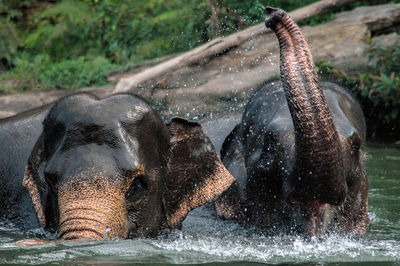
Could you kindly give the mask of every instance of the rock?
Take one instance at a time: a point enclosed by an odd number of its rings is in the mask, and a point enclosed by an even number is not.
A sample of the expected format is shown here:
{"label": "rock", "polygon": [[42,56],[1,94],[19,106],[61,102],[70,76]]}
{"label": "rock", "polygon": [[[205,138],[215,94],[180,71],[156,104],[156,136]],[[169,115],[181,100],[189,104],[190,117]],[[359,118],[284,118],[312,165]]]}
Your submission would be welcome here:
{"label": "rock", "polygon": [[400,35],[394,32],[393,33],[385,35],[380,35],[373,38],[373,41],[374,45],[378,45],[384,48],[389,47],[397,46],[400,45]]}
{"label": "rock", "polygon": [[63,91],[54,91],[52,92],[30,92],[18,94],[9,95],[0,97],[0,104],[2,113],[12,112],[10,113],[17,113],[50,103],[63,96],[67,93]]}
{"label": "rock", "polygon": [[15,115],[17,114],[17,112],[9,111],[0,111],[0,118],[3,118]]}
{"label": "rock", "polygon": [[94,94],[100,97],[104,97],[112,90],[112,86],[104,86],[96,88],[84,88],[78,91],[59,90],[55,91],[43,92],[30,92],[8,95],[0,97],[0,118],[4,118],[27,110],[32,109],[39,106],[51,103],[62,97],[73,94],[79,92],[89,92]]}
{"label": "rock", "polygon": [[336,16],[334,21],[341,22],[359,21],[360,22],[367,25],[369,30],[375,35],[378,32],[382,31],[399,23],[400,17],[400,11],[399,4],[387,4],[389,5],[370,6],[366,6],[360,7],[352,11],[344,12],[337,15]]}

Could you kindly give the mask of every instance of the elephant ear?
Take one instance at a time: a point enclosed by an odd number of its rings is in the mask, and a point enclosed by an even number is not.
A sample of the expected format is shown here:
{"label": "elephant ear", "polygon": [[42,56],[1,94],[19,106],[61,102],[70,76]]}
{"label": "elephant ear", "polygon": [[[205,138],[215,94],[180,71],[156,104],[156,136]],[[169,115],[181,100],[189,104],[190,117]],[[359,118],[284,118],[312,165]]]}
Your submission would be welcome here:
{"label": "elephant ear", "polygon": [[215,205],[218,216],[228,219],[233,219],[240,222],[244,220],[245,215],[242,210],[245,208],[246,186],[247,174],[245,164],[245,160],[242,154],[243,149],[241,141],[242,131],[241,124],[238,124],[226,138],[221,149],[221,160],[229,171],[235,177],[236,181],[215,200]]}
{"label": "elephant ear", "polygon": [[209,138],[205,135],[200,124],[177,118],[173,118],[168,125],[170,133],[170,151],[167,166],[167,171],[165,188],[163,202],[167,218],[167,228],[174,228],[180,224],[191,210],[208,202],[220,194],[231,185],[234,179],[223,165]]}
{"label": "elephant ear", "polygon": [[44,227],[46,226],[46,219],[44,210],[45,202],[45,195],[47,195],[48,188],[43,176],[44,140],[43,133],[39,138],[34,147],[28,160],[25,170],[23,181],[23,185],[28,191],[32,200],[33,204],[39,220],[40,224]]}

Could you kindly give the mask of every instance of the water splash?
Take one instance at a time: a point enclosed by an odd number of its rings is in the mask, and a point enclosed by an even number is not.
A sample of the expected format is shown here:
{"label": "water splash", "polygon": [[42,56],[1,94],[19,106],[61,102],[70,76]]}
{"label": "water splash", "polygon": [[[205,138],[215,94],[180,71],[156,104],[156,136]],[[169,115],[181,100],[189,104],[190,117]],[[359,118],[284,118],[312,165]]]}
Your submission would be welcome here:
{"label": "water splash", "polygon": [[105,240],[109,240],[113,239],[113,235],[112,237],[113,233],[112,228],[108,227],[104,230],[104,232],[103,239]]}
{"label": "water splash", "polygon": [[93,264],[97,262],[127,261],[141,263],[154,263],[159,262],[176,264],[191,263],[202,263],[240,261],[245,262],[274,263],[326,262],[375,261],[392,261],[400,256],[400,242],[390,239],[377,241],[369,235],[357,238],[334,235],[318,238],[305,239],[299,236],[280,235],[276,236],[267,236],[254,227],[245,228],[235,223],[219,219],[206,207],[193,211],[184,222],[182,231],[176,230],[162,234],[155,239],[109,240],[81,243],[68,243],[60,242],[41,247],[13,248],[0,243],[0,263],[45,263],[80,262]]}
{"label": "water splash", "polygon": [[[394,265],[399,264],[400,248],[399,192],[398,165],[396,160],[389,161],[383,154],[381,150],[368,149],[371,159],[367,162],[374,168],[367,168],[372,186],[369,193],[371,226],[364,237],[330,235],[319,238],[305,239],[299,236],[286,235],[270,236],[266,235],[258,229],[250,227],[243,227],[233,222],[219,219],[209,207],[203,207],[192,211],[184,222],[182,231],[174,230],[165,233],[154,239],[110,240],[71,243],[67,242],[53,242],[47,245],[30,247],[17,247],[10,244],[24,238],[55,238],[56,234],[50,236],[41,229],[37,229],[26,232],[4,226],[0,228],[0,264],[104,264],[135,263],[150,264],[154,263],[168,264],[213,263],[217,262],[228,263],[235,261],[240,265],[253,263],[270,264],[291,264],[295,263],[347,265],[351,262],[366,265]],[[387,156],[399,157],[399,151],[393,148]],[[383,163],[385,167],[378,168]]]}

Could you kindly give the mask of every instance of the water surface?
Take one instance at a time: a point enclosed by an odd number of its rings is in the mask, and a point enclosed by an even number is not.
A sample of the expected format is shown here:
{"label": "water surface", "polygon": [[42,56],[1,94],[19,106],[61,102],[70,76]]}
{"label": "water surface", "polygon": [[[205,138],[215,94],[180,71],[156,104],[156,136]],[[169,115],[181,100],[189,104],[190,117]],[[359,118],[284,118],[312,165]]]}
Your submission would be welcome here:
{"label": "water surface", "polygon": [[367,171],[370,181],[369,204],[369,213],[371,220],[371,225],[366,235],[362,237],[327,236],[323,238],[307,240],[297,236],[266,236],[254,228],[244,228],[232,222],[219,220],[212,211],[205,206],[192,212],[184,222],[182,231],[176,230],[162,234],[155,239],[113,240],[84,243],[65,243],[53,241],[43,246],[23,247],[14,247],[13,242],[26,238],[53,238],[39,229],[28,232],[22,232],[0,227],[0,264],[35,264],[39,263],[50,264],[56,263],[91,264],[133,264],[131,263],[162,265],[176,264],[237,265],[276,264],[323,265],[400,265],[400,149],[379,145],[370,145],[367,150]]}

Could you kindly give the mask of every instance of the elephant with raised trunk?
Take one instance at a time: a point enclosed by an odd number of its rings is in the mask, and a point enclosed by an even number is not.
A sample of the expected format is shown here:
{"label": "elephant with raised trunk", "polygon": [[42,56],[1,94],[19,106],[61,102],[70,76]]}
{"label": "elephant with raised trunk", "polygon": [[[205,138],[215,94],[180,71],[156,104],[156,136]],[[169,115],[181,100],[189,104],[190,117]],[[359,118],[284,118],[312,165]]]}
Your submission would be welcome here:
{"label": "elephant with raised trunk", "polygon": [[272,82],[261,86],[248,102],[241,121],[226,138],[221,151],[222,160],[226,167],[236,177],[236,182],[216,200],[217,211],[220,216],[237,220],[242,223],[254,224],[272,232],[303,233],[307,235],[320,235],[333,230],[356,234],[363,234],[369,225],[367,192],[368,182],[363,165],[363,147],[365,140],[365,123],[363,113],[358,104],[346,90],[333,83],[319,81],[308,45],[300,29],[284,11],[268,7],[266,25],[273,30],[279,40],[281,81]]}
{"label": "elephant with raised trunk", "polygon": [[118,94],[101,100],[91,94],[76,94],[62,99],[52,105],[37,109],[0,121],[0,215],[2,222],[24,229],[32,228],[41,226],[54,232],[58,232],[59,238],[67,240],[89,239],[147,237],[155,236],[160,230],[179,226],[190,210],[207,202],[224,191],[235,180],[224,167],[210,141],[204,134],[199,124],[176,118],[165,124],[155,110],[140,97],[128,94]]}

